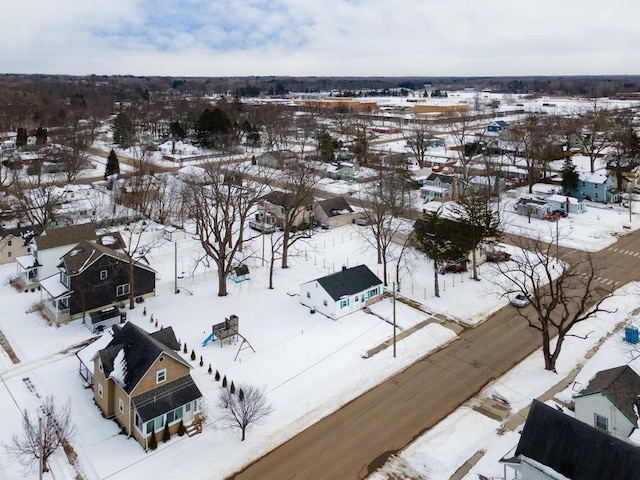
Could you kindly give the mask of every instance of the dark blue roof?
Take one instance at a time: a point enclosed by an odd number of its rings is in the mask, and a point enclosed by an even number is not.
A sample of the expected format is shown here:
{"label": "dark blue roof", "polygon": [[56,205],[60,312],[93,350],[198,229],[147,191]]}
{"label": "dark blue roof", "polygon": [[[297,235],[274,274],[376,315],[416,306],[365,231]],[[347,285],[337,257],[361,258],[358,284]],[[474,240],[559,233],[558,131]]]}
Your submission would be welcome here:
{"label": "dark blue roof", "polygon": [[336,301],[345,296],[353,295],[382,284],[382,281],[365,265],[361,265],[350,268],[347,268],[316,280],[329,294]]}
{"label": "dark blue roof", "polygon": [[171,411],[203,396],[189,374],[176,380],[144,393],[133,398],[133,403],[143,422],[150,420]]}

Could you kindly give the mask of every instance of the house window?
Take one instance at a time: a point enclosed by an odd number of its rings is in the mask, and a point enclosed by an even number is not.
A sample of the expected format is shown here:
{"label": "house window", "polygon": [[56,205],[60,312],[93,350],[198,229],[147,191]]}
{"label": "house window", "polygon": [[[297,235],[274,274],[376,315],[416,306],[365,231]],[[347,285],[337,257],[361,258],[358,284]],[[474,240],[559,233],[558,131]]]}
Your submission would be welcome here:
{"label": "house window", "polygon": [[12,253],[10,250],[7,254],[8,257],[12,257]]}
{"label": "house window", "polygon": [[307,292],[306,295],[307,298],[310,298],[310,292]]}
{"label": "house window", "polygon": [[99,361],[98,366],[100,371],[103,372],[104,372],[103,366],[101,361],[99,358]]}
{"label": "house window", "polygon": [[108,270],[101,270],[100,273],[100,280],[104,280],[106,279],[108,274],[107,271]]}
{"label": "house window", "polygon": [[323,304],[325,307],[329,304],[327,304],[327,300],[325,300],[324,299]]}
{"label": "house window", "polygon": [[7,245],[8,246],[12,246],[12,240],[8,240]]}
{"label": "house window", "polygon": [[156,431],[162,429],[164,426],[164,420],[165,420],[164,416],[160,416],[155,419],[155,429]]}
{"label": "house window", "polygon": [[340,308],[343,308],[349,305],[349,299],[345,299],[340,301]]}
{"label": "house window", "polygon": [[61,283],[66,286],[68,287],[69,286],[69,282],[68,277],[64,272],[61,272]]}
{"label": "house window", "polygon": [[597,199],[599,195],[598,192],[595,192],[594,194],[594,198]]}
{"label": "house window", "polygon": [[152,421],[147,422],[146,427],[146,434],[150,434],[152,431],[153,433],[155,421],[154,420],[150,420]]}
{"label": "house window", "polygon": [[116,296],[118,297],[128,295],[130,292],[130,287],[129,283],[125,283],[127,284],[123,284],[116,287]]}
{"label": "house window", "polygon": [[602,430],[606,432],[608,432],[608,420],[607,418],[596,413],[595,414],[595,427]]}
{"label": "house window", "polygon": [[98,394],[101,399],[103,396],[103,388],[101,384],[99,382],[98,387]]}
{"label": "house window", "polygon": [[163,370],[159,370],[156,374],[156,381],[157,383],[161,383],[165,381],[166,379],[166,369],[161,369]]}
{"label": "house window", "polygon": [[124,413],[124,402],[121,398],[120,400],[119,398],[118,403],[120,413]]}
{"label": "house window", "polygon": [[198,401],[197,399],[193,401],[193,411],[196,412],[198,411]]}
{"label": "house window", "polygon": [[138,430],[142,432],[143,426],[142,420],[138,413],[136,412],[135,411],[134,419],[135,425]]}
{"label": "house window", "polygon": [[191,402],[186,404],[185,405],[185,412],[191,412],[191,406],[192,406]]}

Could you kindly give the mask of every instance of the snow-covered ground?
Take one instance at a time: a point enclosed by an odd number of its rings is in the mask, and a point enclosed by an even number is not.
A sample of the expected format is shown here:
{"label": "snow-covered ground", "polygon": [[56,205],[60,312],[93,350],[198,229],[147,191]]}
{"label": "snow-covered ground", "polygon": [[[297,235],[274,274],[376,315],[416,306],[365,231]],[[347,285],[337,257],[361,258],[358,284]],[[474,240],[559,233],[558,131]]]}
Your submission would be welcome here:
{"label": "snow-covered ground", "polygon": [[[42,397],[53,394],[60,403],[71,402],[76,432],[72,445],[80,457],[77,466],[85,478],[126,479],[154,475],[164,478],[187,475],[191,478],[223,478],[408,365],[427,352],[455,339],[455,323],[431,323],[399,341],[395,360],[389,348],[367,358],[367,353],[392,337],[392,301],[389,297],[372,307],[375,315],[358,312],[335,321],[311,312],[298,302],[298,284],[342,268],[364,263],[382,278],[382,270],[362,236],[366,228],[351,225],[328,231],[319,231],[307,244],[298,244],[289,269],[275,271],[275,289],[268,290],[268,268],[262,265],[260,240],[252,248],[258,254],[249,262],[252,280],[239,284],[229,283],[229,296],[217,297],[215,272],[195,263],[201,252],[196,242],[189,238],[177,242],[178,284],[180,294],[174,294],[174,243],[167,242],[152,249],[148,256],[158,273],[157,296],[146,301],[146,317],[141,306],[127,313],[129,320],[151,331],[171,324],[179,338],[204,359],[204,368],[194,361],[192,375],[204,395],[208,418],[203,433],[194,437],[176,437],[153,453],[145,453],[137,443],[120,434],[115,422],[103,419],[92,401],[92,391],[84,388],[78,372],[78,361],[71,346],[90,338],[89,331],[77,321],[58,327],[49,327],[37,313],[24,313],[41,298],[39,292],[18,293],[5,283],[0,289],[3,313],[0,317],[0,328],[22,362],[14,366],[4,352],[0,353],[0,373],[5,386],[0,395],[6,414],[0,440],[5,445],[20,428],[19,409],[34,409]],[[490,281],[472,282],[468,273],[441,275],[441,298],[434,297],[432,263],[417,252],[411,252],[401,267],[402,282],[399,294],[423,305],[423,312],[396,301],[396,320],[401,332],[429,318],[428,312],[445,314],[450,320],[477,323],[507,302],[493,291]],[[252,426],[244,443],[236,433],[220,429],[216,419],[216,400],[221,387],[207,371],[208,365],[236,383],[249,383],[263,388],[274,409],[261,425]],[[594,221],[585,214],[561,220],[573,222],[574,229],[560,242],[570,247],[573,236],[590,237],[593,249],[608,247],[626,225],[635,228],[640,221],[607,209],[600,212],[609,231],[592,236]],[[534,358],[526,374],[515,376],[532,388],[527,392],[520,383],[510,387],[520,402],[509,400],[517,410],[559,377],[548,378]],[[239,315],[240,330],[256,352],[237,343],[201,345],[215,324],[232,314]],[[449,455],[448,465],[427,462],[429,471],[446,479],[446,472],[476,446],[463,447],[458,437],[456,444],[458,455]],[[35,478],[35,472],[26,473],[0,450],[0,478]],[[71,476],[73,469],[61,453],[51,462],[56,478]],[[571,358],[583,358],[582,349],[588,344],[579,344],[574,354],[569,346],[563,353],[562,368],[572,366]],[[496,430],[494,423],[484,420],[472,429],[484,435]],[[460,410],[461,428],[469,429],[468,419],[480,414]],[[12,264],[0,268],[3,282],[15,272]],[[389,266],[390,282],[395,275],[395,259]],[[605,322],[600,334],[610,331],[609,323]],[[428,441],[440,427],[419,441]],[[495,388],[508,382],[507,378],[498,380]],[[488,272],[488,266],[481,266],[480,275]],[[158,324],[150,321],[152,313]]]}

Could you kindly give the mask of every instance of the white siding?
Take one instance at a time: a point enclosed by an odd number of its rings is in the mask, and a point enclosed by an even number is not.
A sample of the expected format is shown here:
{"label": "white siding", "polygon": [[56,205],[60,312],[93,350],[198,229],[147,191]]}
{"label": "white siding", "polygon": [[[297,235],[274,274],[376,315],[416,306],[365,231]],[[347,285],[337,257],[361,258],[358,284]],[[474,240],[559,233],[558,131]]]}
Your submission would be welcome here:
{"label": "white siding", "polygon": [[601,393],[593,393],[593,394],[582,396],[575,398],[575,413],[576,419],[595,427],[595,413],[606,418],[608,423],[608,433],[622,439],[627,439],[634,427],[627,417],[613,404],[605,394]]}

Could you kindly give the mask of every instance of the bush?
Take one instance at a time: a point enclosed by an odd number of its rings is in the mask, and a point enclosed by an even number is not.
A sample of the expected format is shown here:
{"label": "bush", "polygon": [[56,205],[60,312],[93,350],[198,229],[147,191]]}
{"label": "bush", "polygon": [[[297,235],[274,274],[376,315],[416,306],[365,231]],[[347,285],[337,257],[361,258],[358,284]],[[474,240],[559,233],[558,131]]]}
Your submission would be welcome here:
{"label": "bush", "polygon": [[195,361],[196,359],[196,355],[194,350],[192,349],[190,358],[191,358],[192,361]]}
{"label": "bush", "polygon": [[183,437],[186,432],[186,428],[185,428],[182,420],[181,419],[177,432],[178,436]]}
{"label": "bush", "polygon": [[220,374],[218,370],[216,370],[215,375],[215,380],[218,381],[220,380]]}
{"label": "bush", "polygon": [[208,369],[208,374],[211,374],[212,373],[212,369],[211,364],[209,364]]}
{"label": "bush", "polygon": [[233,394],[235,393],[235,387],[233,382],[232,380],[230,387],[230,393]]}
{"label": "bush", "polygon": [[165,443],[169,441],[171,436],[168,423],[165,423],[165,425],[163,433],[163,442],[165,442]]}
{"label": "bush", "polygon": [[227,381],[226,374],[223,379],[222,386],[224,388],[228,387],[227,386]]}
{"label": "bush", "polygon": [[150,450],[156,450],[158,445],[157,442],[156,436],[155,435],[155,431],[152,431],[150,440],[148,445]]}
{"label": "bush", "polygon": [[187,348],[187,344],[185,341],[183,351],[184,354],[187,354],[188,350]]}
{"label": "bush", "polygon": [[203,358],[201,355],[200,358],[199,364],[202,368],[203,364]]}

